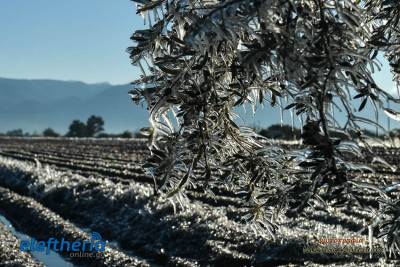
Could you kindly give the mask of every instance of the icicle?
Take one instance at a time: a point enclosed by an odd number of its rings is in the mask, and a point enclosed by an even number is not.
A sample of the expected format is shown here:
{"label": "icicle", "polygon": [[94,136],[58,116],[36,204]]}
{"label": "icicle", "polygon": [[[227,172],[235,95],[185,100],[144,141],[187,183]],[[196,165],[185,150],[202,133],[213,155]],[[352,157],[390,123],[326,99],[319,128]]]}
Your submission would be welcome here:
{"label": "icicle", "polygon": [[158,13],[157,9],[153,9],[153,16],[155,20],[155,22],[158,22],[160,19],[160,17]]}
{"label": "icicle", "polygon": [[290,109],[291,123],[292,132],[294,132],[294,126],[295,122],[294,124],[294,118],[293,109]]}
{"label": "icicle", "polygon": [[282,128],[283,126],[283,110],[281,98],[278,98],[280,110],[280,124]]}
{"label": "icicle", "polygon": [[303,134],[303,118],[301,114],[299,117],[301,129],[301,134]]}
{"label": "icicle", "polygon": [[[294,123],[295,125],[294,120],[294,115],[292,107],[290,110],[291,126],[292,133],[294,133]],[[288,98],[289,97],[285,96],[285,102],[287,103],[285,103],[287,106],[288,102]]]}
{"label": "icicle", "polygon": [[372,255],[373,243],[373,229],[372,225],[369,225],[368,228],[368,235],[369,247],[370,255],[370,259],[372,259]]}
{"label": "icicle", "polygon": [[[376,112],[375,117],[376,115],[375,120],[376,124],[380,123],[379,122],[378,112],[377,114]],[[379,128],[380,127],[376,126],[376,137],[378,137],[379,133]]]}
{"label": "icicle", "polygon": [[160,8],[162,16],[162,19],[166,19],[165,18],[164,6],[162,5],[161,4]]}
{"label": "icicle", "polygon": [[140,68],[143,75],[144,76],[146,76],[146,74],[142,65],[139,60],[137,63],[137,64]]}
{"label": "icicle", "polygon": [[[389,116],[387,119],[387,123],[388,125],[387,128],[388,126],[388,131],[392,130],[391,129],[390,118]],[[387,99],[387,104],[389,110],[390,108],[390,102],[388,98]]]}
{"label": "icicle", "polygon": [[330,103],[331,115],[334,120],[333,121],[333,127],[336,127],[335,115],[334,106],[333,102]]}
{"label": "icicle", "polygon": [[258,91],[254,90],[253,89],[251,93],[253,97],[249,100],[252,102],[252,108],[253,116],[255,116],[256,111],[256,107],[258,100]]}
{"label": "icicle", "polygon": [[148,23],[146,22],[147,20],[146,16],[147,18],[146,14],[147,16],[147,11],[143,11],[145,12],[140,12],[140,14],[143,18],[144,24],[145,25]]}
{"label": "icicle", "polygon": [[151,19],[150,12],[147,12],[147,13],[149,24],[150,29],[152,27],[152,23]]}
{"label": "icicle", "polygon": [[166,113],[162,114],[161,117],[162,117],[164,121],[167,125],[172,133],[174,129],[173,125],[168,116]]}
{"label": "icicle", "polygon": [[176,214],[177,214],[175,202],[174,204],[174,201],[169,198],[167,199],[172,205],[173,209],[173,213]]}
{"label": "icicle", "polygon": [[146,57],[141,58],[144,60],[146,64],[148,69],[151,70],[151,66],[149,64],[146,58]]}
{"label": "icicle", "polygon": [[397,86],[397,90],[398,98],[400,98],[400,85],[398,84]]}
{"label": "icicle", "polygon": [[374,108],[376,128],[376,137],[378,137],[379,131],[379,127],[377,126],[379,123],[379,116],[378,109],[375,102],[373,101],[371,101],[373,105]]}

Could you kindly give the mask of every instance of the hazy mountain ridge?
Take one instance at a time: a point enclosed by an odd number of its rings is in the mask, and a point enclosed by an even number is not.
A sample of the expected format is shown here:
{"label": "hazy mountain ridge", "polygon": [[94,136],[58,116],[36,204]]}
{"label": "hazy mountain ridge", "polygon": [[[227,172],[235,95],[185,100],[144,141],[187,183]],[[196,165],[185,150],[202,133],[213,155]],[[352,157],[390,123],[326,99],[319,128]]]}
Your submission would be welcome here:
{"label": "hazy mountain ridge", "polygon": [[40,132],[47,127],[51,127],[65,134],[72,119],[79,119],[84,121],[92,114],[98,115],[104,118],[106,123],[105,127],[107,132],[119,132],[127,129],[131,130],[135,130],[147,124],[147,111],[131,102],[128,92],[131,85],[111,85],[106,83],[98,84],[87,84],[82,82],[66,81],[44,80],[26,80],[8,79],[0,78],[0,131],[4,132],[11,129],[21,128],[25,131],[33,132],[34,131]]}
{"label": "hazy mountain ridge", "polygon": [[[105,131],[113,133],[121,132],[125,130],[136,130],[148,124],[148,112],[145,108],[135,105],[129,97],[128,92],[131,88],[130,84],[122,85],[112,85],[107,83],[95,84],[87,84],[82,82],[70,81],[42,80],[24,80],[0,78],[0,132],[21,128],[25,131],[32,132],[40,132],[48,126],[64,134],[72,120],[77,119],[84,121],[91,115],[98,115],[103,117],[105,121]],[[256,116],[252,115],[251,106],[246,106],[246,113],[242,107],[237,109],[242,118],[236,120],[239,124],[267,128],[270,124],[281,123],[280,108],[273,108],[267,105],[264,109],[258,109]],[[361,114],[370,119],[374,119],[374,108],[368,103]],[[283,114],[283,123],[291,124],[290,112],[286,110]],[[335,117],[342,122],[347,119],[344,113],[336,112]],[[380,114],[380,121],[385,127],[387,119],[384,114]],[[360,98],[353,101],[356,109],[360,104]],[[399,127],[399,123],[391,121],[392,128]],[[299,119],[295,118],[295,126],[300,127]]]}

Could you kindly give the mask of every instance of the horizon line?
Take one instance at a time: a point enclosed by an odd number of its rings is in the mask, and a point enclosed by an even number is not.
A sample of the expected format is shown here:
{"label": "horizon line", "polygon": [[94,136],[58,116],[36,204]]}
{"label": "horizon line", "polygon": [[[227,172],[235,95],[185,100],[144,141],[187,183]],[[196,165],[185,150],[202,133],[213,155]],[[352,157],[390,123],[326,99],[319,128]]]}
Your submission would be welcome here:
{"label": "horizon line", "polygon": [[109,82],[111,81],[106,81],[92,82],[75,79],[67,79],[47,78],[24,78],[12,77],[8,77],[0,76],[0,79],[7,80],[16,80],[35,81],[51,81],[64,82],[68,82],[72,83],[75,82],[82,83],[88,85],[97,85],[106,84],[112,86],[130,85],[134,80],[133,78],[132,81],[123,83],[121,82],[117,83]]}

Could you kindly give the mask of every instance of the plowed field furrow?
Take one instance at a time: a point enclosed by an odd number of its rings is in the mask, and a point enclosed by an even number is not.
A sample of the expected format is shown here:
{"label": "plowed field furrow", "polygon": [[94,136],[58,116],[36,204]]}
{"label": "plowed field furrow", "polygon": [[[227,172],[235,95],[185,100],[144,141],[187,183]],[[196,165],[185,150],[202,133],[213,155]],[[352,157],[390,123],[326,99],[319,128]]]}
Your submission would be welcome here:
{"label": "plowed field furrow", "polygon": [[[331,264],[347,266],[381,266],[382,261],[376,254],[371,260],[368,254],[355,255],[307,254],[303,253],[303,247],[311,241],[316,241],[327,236],[339,238],[357,236],[367,239],[366,224],[370,219],[371,214],[357,207],[346,207],[331,209],[327,211],[306,209],[305,215],[293,220],[281,221],[277,240],[254,231],[251,225],[242,220],[245,209],[241,204],[242,200],[222,184],[210,188],[215,194],[188,187],[187,195],[190,201],[182,207],[173,205],[164,199],[153,195],[151,177],[147,176],[141,166],[148,152],[144,140],[48,139],[24,139],[0,138],[0,187],[0,209],[11,218],[27,215],[21,222],[21,227],[38,236],[45,237],[58,231],[72,239],[76,230],[81,237],[84,233],[78,228],[67,232],[61,225],[69,225],[66,220],[79,227],[99,232],[107,239],[118,243],[124,252],[118,251],[94,263],[100,266],[111,262],[117,266],[130,266],[152,264],[165,266],[270,266],[290,264],[316,266],[323,264]],[[399,180],[399,174],[380,168],[387,174],[377,173],[373,174],[349,173],[349,179],[374,184],[390,184]],[[377,192],[367,191],[360,199],[367,205],[376,206]],[[396,162],[393,158],[397,151],[389,150],[388,155],[377,149],[387,161]],[[43,228],[33,224],[30,218],[35,218]],[[131,261],[133,265],[124,265]]]}

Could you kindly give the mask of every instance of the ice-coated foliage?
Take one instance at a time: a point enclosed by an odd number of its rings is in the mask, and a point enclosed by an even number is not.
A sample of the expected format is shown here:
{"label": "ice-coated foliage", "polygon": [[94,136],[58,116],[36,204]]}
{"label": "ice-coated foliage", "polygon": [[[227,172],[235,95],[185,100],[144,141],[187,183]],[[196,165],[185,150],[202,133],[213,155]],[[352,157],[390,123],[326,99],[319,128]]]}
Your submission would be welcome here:
{"label": "ice-coated foliage", "polygon": [[[382,51],[387,58],[394,73],[394,78],[399,84],[400,36],[400,5],[398,1],[378,0],[363,1],[347,0],[236,0],[225,1],[161,0],[156,1],[142,0],[136,2],[138,11],[145,19],[148,28],[136,31],[132,36],[135,46],[128,49],[133,63],[141,69],[141,78],[133,83],[132,98],[137,103],[145,102],[150,114],[151,156],[144,167],[153,175],[155,191],[180,202],[184,199],[185,187],[189,186],[212,190],[214,184],[224,184],[238,195],[249,208],[249,219],[273,234],[277,227],[276,221],[281,213],[294,217],[317,201],[325,205],[333,206],[359,204],[359,196],[365,186],[354,181],[346,174],[350,171],[374,171],[366,164],[361,164],[369,151],[368,136],[363,135],[361,130],[365,123],[383,129],[374,118],[361,117],[358,113],[369,103],[375,107],[377,119],[378,109],[384,109],[391,118],[399,119],[399,112],[388,108],[385,103],[400,101],[377,86],[372,76],[373,72],[381,68],[376,56]],[[303,122],[302,137],[305,148],[294,151],[287,151],[245,127],[239,127],[235,122],[235,107],[251,104],[254,111],[257,105],[265,103],[289,110]],[[347,114],[347,120],[343,123],[335,121],[335,111]],[[353,107],[351,98],[361,99],[360,106]],[[387,164],[383,159],[375,158],[375,162]],[[339,135],[344,138],[332,138]]]}

